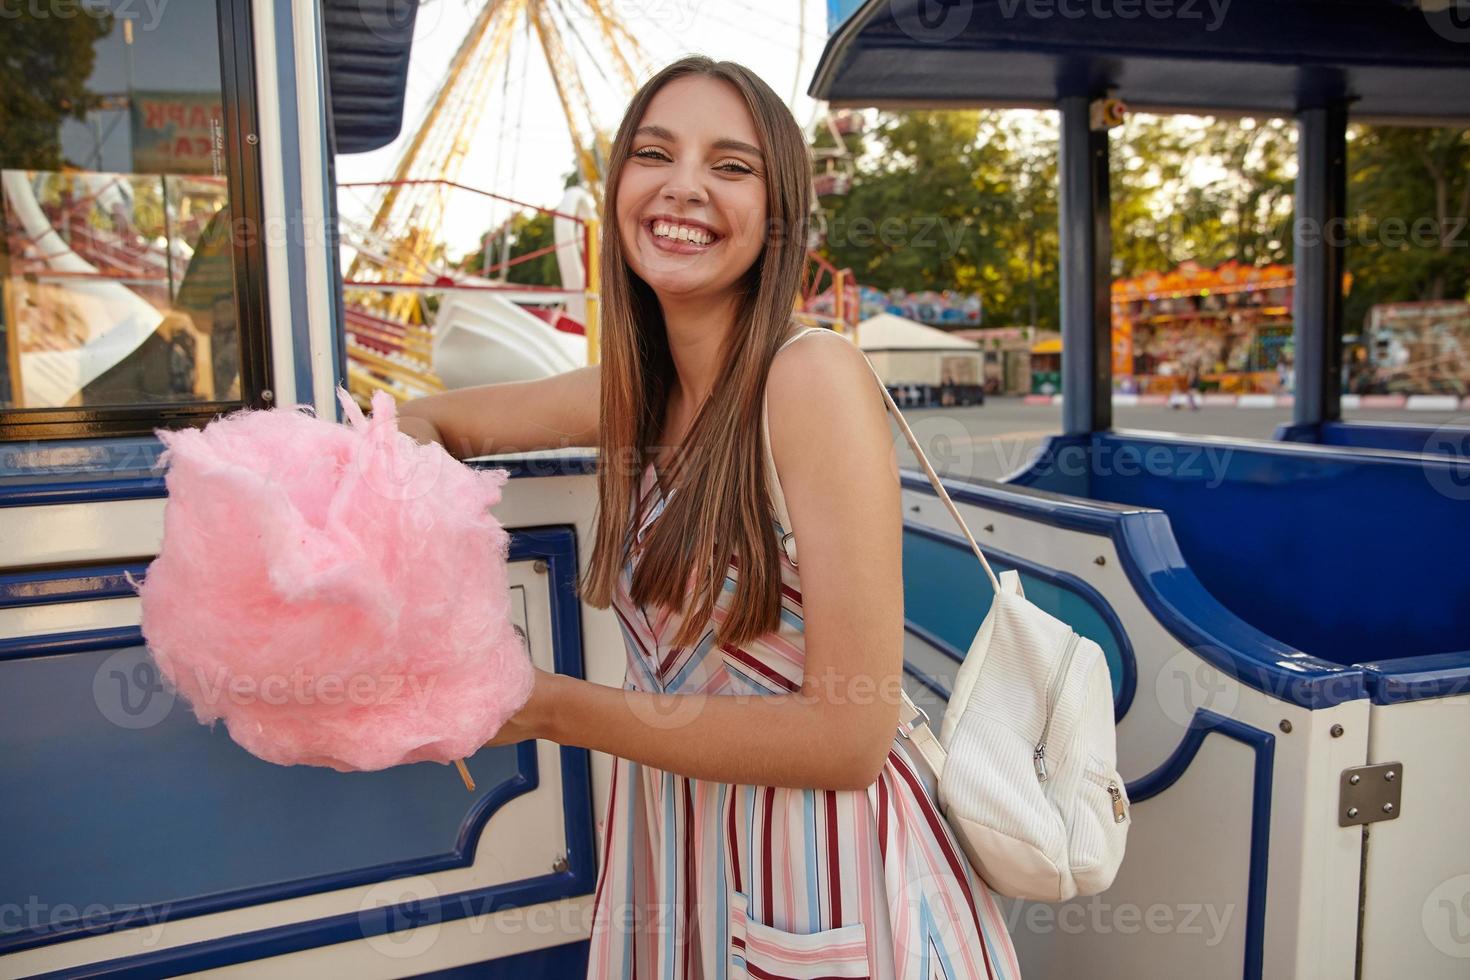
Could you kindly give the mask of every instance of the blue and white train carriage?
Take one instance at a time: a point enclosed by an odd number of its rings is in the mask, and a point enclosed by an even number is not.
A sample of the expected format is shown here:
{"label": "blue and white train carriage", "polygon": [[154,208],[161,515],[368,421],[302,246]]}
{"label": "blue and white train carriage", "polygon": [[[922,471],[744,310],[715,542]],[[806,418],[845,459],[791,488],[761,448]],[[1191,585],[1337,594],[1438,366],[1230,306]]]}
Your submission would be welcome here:
{"label": "blue and white train carriage", "polygon": [[[158,548],[164,497],[153,427],[203,422],[228,407],[309,404],[329,418],[347,368],[332,235],[231,236],[212,248],[205,230],[220,213],[258,228],[334,229],[333,154],[385,144],[397,132],[409,28],[388,0],[222,1],[146,8],[156,22],[95,39],[94,88],[152,99],[153,109],[117,126],[105,99],[84,122],[54,120],[71,172],[48,149],[3,135],[7,370],[0,374],[0,977],[219,975],[572,977],[583,969],[609,759],[543,742],[483,750],[468,761],[480,790],[470,795],[439,765],[350,774],[260,763],[172,699],[147,664],[127,572],[140,575]],[[1113,668],[1120,764],[1134,808],[1127,860],[1108,893],[1062,905],[1007,904],[1027,977],[1451,977],[1470,976],[1470,577],[1470,472],[1463,457],[1324,438],[1316,445],[1113,430],[1108,379],[1106,134],[1089,123],[1099,97],[1162,108],[1295,114],[1301,138],[1298,209],[1319,221],[1341,212],[1346,117],[1470,120],[1470,46],[1449,21],[1391,1],[1236,0],[1216,31],[1189,20],[1100,18],[1097,6],[873,0],[845,5],[811,87],[834,104],[1056,104],[1062,119],[1064,430],[1036,461],[1004,483],[948,483],[974,534],[1038,601],[1105,646]],[[575,450],[494,459],[514,472],[497,515],[511,529],[515,614],[538,665],[617,686],[626,654],[612,613],[581,607],[571,588],[591,536],[595,458]],[[972,558],[922,474],[905,471],[906,683],[932,713],[941,712],[962,649],[987,610]],[[1298,249],[1296,423],[1315,432],[1340,425],[1335,371],[1340,253],[1325,244]],[[76,331],[69,351],[23,342],[37,310],[62,310]],[[180,389],[171,351],[199,333],[212,342],[209,370]],[[128,226],[154,213],[159,237]],[[138,354],[109,359],[107,338]],[[193,333],[158,309],[186,311]]]}

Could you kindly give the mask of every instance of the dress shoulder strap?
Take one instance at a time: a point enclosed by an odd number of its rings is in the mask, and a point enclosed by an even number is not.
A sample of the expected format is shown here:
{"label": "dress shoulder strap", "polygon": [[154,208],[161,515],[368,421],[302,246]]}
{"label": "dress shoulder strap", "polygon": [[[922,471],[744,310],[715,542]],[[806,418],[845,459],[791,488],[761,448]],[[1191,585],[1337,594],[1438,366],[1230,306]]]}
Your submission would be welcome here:
{"label": "dress shoulder strap", "polygon": [[800,330],[781,344],[778,348],[777,353],[797,340],[811,333],[822,333],[829,334],[835,337],[840,337],[846,341],[846,338],[832,330],[824,327],[813,326],[809,326]]}

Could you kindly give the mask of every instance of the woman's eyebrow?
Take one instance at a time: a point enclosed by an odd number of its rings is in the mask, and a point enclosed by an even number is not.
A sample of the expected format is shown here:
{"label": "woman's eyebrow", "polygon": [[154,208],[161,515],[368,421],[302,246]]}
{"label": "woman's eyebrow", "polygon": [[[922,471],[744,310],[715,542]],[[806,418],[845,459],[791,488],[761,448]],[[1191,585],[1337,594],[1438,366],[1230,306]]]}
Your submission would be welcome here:
{"label": "woman's eyebrow", "polygon": [[[713,148],[719,150],[732,150],[747,153],[759,159],[764,159],[759,148],[743,141],[730,138],[721,138],[712,144]],[[672,132],[660,126],[654,125],[646,125],[636,129],[634,135],[646,135],[672,143],[678,143],[677,139]]]}

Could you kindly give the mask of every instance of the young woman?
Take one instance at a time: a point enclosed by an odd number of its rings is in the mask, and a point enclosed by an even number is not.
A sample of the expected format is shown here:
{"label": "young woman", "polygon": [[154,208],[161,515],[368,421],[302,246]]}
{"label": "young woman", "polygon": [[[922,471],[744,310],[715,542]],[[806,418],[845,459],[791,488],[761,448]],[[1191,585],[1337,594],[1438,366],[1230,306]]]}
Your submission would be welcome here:
{"label": "young woman", "polygon": [[[993,897],[972,871],[917,776],[897,729],[903,638],[900,494],[896,460],[878,382],[855,345],[795,331],[791,316],[806,258],[811,163],[800,128],[771,88],[741,65],[690,56],[658,72],[633,98],[610,154],[602,246],[602,364],[535,387],[499,402],[500,446],[469,446],[472,424],[427,398],[416,409],[438,425],[418,429],[469,456],[557,430],[573,441],[594,435],[600,448],[598,528],[581,596],[590,605],[615,609],[629,655],[623,690],[539,671],[532,698],[491,745],[539,737],[616,756],[594,905],[589,974],[593,978],[1019,977],[1014,951]],[[769,410],[769,445],[800,549],[795,563],[783,549],[770,502],[761,419],[763,399]]]}

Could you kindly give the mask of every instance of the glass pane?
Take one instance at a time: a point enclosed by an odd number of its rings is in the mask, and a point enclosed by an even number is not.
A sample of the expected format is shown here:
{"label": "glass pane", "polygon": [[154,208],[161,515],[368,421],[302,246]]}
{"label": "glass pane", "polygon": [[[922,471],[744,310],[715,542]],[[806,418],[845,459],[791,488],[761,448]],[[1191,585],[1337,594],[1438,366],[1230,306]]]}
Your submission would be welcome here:
{"label": "glass pane", "polygon": [[141,405],[239,399],[240,346],[236,321],[217,13],[212,3],[138,5],[125,0],[94,1],[69,7],[67,18],[45,5],[18,5],[7,15],[6,42],[0,53],[0,83],[8,94],[0,114],[0,276],[4,294],[0,314],[6,357],[0,365],[0,408],[18,410]]}

